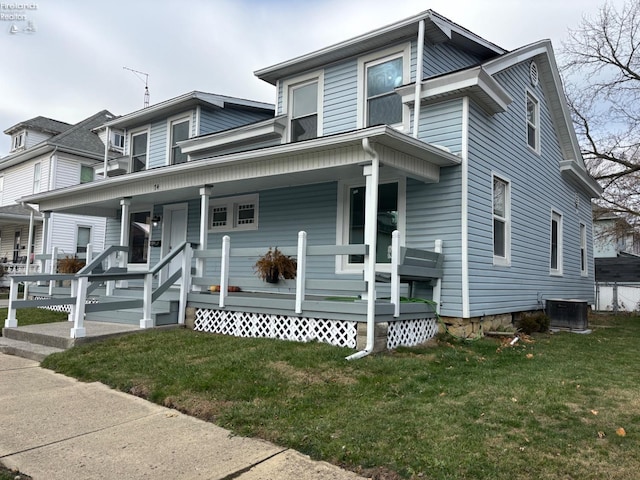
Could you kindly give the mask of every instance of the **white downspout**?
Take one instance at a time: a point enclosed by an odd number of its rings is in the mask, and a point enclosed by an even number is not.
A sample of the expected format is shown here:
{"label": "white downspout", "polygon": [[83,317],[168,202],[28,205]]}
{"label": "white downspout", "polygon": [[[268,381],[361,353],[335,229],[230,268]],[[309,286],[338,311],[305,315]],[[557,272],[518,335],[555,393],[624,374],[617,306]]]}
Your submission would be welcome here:
{"label": "white downspout", "polygon": [[420,114],[420,108],[421,102],[420,98],[421,92],[421,85],[423,74],[424,37],[425,27],[425,21],[424,19],[419,22],[417,52],[416,71],[414,100],[414,116],[413,131],[412,133],[414,138],[418,138],[418,130]]}
{"label": "white downspout", "polygon": [[103,175],[103,180],[106,180],[108,177],[108,164],[109,156],[110,134],[110,127],[106,127],[105,150],[104,158]]}
{"label": "white downspout", "polygon": [[365,349],[346,357],[347,360],[359,359],[372,353],[375,341],[375,312],[376,296],[375,273],[376,266],[377,232],[378,191],[380,163],[378,154],[371,145],[368,138],[364,138],[362,144],[364,151],[371,156],[371,164],[364,167],[364,174],[366,178],[365,219],[365,243],[368,247],[368,253],[365,257],[364,276],[367,286],[367,332]]}

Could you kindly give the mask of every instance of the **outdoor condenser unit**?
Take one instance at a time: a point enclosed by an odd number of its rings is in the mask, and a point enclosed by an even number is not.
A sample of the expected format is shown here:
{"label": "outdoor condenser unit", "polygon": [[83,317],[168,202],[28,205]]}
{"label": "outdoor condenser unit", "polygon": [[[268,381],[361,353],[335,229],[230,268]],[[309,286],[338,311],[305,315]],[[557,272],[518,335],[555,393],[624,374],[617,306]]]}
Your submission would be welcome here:
{"label": "outdoor condenser unit", "polygon": [[546,299],[546,313],[550,320],[550,328],[554,328],[574,330],[588,330],[588,304],[586,300],[568,299]]}

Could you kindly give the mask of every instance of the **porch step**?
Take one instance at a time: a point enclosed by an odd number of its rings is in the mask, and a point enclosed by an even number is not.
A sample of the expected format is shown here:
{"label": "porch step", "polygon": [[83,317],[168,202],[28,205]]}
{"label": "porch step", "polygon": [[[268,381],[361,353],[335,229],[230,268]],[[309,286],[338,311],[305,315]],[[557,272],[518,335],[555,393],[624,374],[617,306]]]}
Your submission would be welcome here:
{"label": "porch step", "polygon": [[40,362],[50,354],[64,351],[64,349],[32,343],[25,341],[17,340],[10,338],[0,337],[0,353],[8,354],[17,356]]}

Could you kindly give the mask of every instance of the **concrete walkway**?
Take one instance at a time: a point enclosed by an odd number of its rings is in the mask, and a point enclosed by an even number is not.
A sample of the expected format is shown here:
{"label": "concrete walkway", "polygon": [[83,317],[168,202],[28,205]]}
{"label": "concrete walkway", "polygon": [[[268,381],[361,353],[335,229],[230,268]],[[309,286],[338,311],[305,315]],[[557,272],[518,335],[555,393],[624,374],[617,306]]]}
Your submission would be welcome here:
{"label": "concrete walkway", "polygon": [[308,479],[355,480],[361,477],[323,462],[316,462],[301,454],[260,440],[231,436],[230,432],[214,425],[111,389],[99,383],[83,383],[39,367],[38,362],[0,353],[0,462],[11,468],[16,468],[37,480],[114,479],[144,479],[301,480]]}

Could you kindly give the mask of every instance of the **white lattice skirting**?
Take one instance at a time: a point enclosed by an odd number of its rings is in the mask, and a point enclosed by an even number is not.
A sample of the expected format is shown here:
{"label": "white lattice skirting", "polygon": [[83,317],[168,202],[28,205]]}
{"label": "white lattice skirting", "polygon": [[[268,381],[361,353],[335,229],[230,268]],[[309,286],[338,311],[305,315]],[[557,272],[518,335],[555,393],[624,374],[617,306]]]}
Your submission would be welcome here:
{"label": "white lattice skirting", "polygon": [[387,345],[387,349],[394,349],[400,346],[414,346],[423,343],[432,338],[438,333],[438,326],[435,318],[430,318],[426,319],[417,319],[388,322]]}
{"label": "white lattice skirting", "polygon": [[[71,304],[65,305],[56,305],[37,307],[39,308],[46,309],[52,311],[66,313],[71,313]],[[94,303],[98,303],[98,300],[89,298],[86,301],[87,304]],[[38,296],[34,296],[33,299],[48,299],[49,297]]]}
{"label": "white lattice skirting", "polygon": [[196,309],[195,315],[194,330],[203,332],[216,333],[240,337],[252,337],[273,338],[303,342],[316,341],[343,347],[356,348],[357,330],[357,322],[268,314],[201,309]]}

